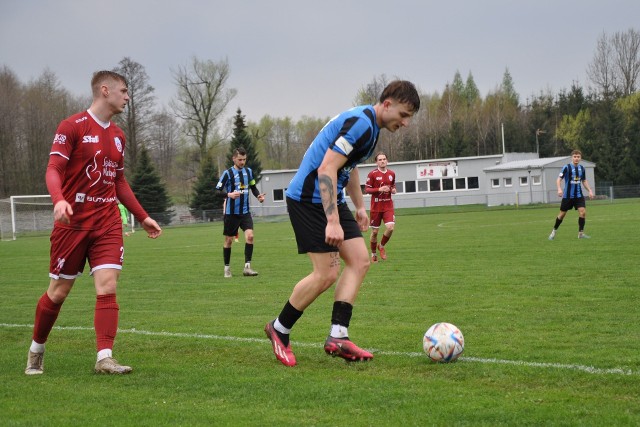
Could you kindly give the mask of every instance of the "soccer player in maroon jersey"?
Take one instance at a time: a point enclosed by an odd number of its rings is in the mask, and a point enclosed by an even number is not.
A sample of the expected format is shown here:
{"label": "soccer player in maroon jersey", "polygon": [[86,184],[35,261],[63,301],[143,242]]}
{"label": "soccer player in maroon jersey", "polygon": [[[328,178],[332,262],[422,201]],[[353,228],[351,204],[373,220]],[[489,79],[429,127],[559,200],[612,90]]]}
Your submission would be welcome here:
{"label": "soccer player in maroon jersey", "polygon": [[[385,153],[379,152],[376,157],[377,168],[373,170],[368,174],[365,186],[365,192],[371,195],[370,220],[371,234],[370,238],[371,258],[372,263],[378,262],[376,250],[379,250],[381,260],[387,260],[385,246],[393,234],[395,222],[394,207],[391,195],[396,193],[395,178],[395,172],[387,168],[388,161]],[[382,222],[384,222],[385,228],[382,238],[379,244],[377,239],[379,230]]]}
{"label": "soccer player in maroon jersey", "polygon": [[131,372],[132,367],[120,365],[112,356],[113,343],[117,332],[119,307],[116,301],[116,286],[124,258],[122,227],[117,199],[134,215],[151,239],[161,236],[162,229],[145,211],[137,200],[124,176],[124,158],[125,140],[123,131],[110,120],[113,116],[122,112],[129,101],[127,81],[121,74],[110,71],[97,71],[91,81],[93,100],[88,110],[74,115],[61,122],[54,137],[46,172],[46,184],[53,202],[54,225],[51,236],[49,287],[39,300],[36,309],[32,342],[25,371],[27,375],[42,374],[45,343],[63,304],[71,290],[76,279],[83,271],[88,260],[96,291],[94,324],[98,352],[95,373],[124,374]]}

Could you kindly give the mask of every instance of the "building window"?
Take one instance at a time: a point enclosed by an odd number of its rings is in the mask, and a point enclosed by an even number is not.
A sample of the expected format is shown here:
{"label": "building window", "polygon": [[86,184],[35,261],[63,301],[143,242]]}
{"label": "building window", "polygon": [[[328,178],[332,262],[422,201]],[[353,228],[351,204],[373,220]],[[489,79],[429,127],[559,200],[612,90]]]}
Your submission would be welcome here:
{"label": "building window", "polygon": [[405,192],[408,193],[415,193],[416,191],[416,182],[414,181],[405,181]]}
{"label": "building window", "polygon": [[282,189],[274,189],[273,192],[273,200],[276,201],[283,201],[284,199],[284,190]]}
{"label": "building window", "polygon": [[500,185],[500,179],[498,178],[494,178],[490,180],[492,181],[491,182],[492,188],[498,188]]}
{"label": "building window", "polygon": [[524,186],[528,185],[528,177],[524,176],[523,176],[519,178],[521,187],[522,186]]}
{"label": "building window", "polygon": [[422,181],[418,181],[418,191],[421,192],[428,192],[429,190],[429,181],[427,180],[420,180]]}
{"label": "building window", "polygon": [[464,178],[456,178],[455,181],[455,188],[458,189],[466,189],[466,179]]}
{"label": "building window", "polygon": [[404,193],[404,182],[396,182],[396,192],[399,193]]}
{"label": "building window", "polygon": [[442,189],[445,191],[449,191],[454,189],[453,186],[453,179],[451,178],[444,178],[446,179],[442,179]]}
{"label": "building window", "polygon": [[430,191],[434,192],[437,191],[441,191],[441,181],[438,179],[433,179],[435,180],[430,180],[429,183]]}
{"label": "building window", "polygon": [[534,175],[530,178],[532,178],[532,184],[535,185],[540,185],[542,184],[541,180],[541,176],[539,175]]}
{"label": "building window", "polygon": [[512,187],[512,178],[510,177],[508,178],[504,178],[504,186],[507,187]]}
{"label": "building window", "polygon": [[467,179],[468,185],[468,189],[478,189],[479,187],[479,181],[478,177],[468,177]]}

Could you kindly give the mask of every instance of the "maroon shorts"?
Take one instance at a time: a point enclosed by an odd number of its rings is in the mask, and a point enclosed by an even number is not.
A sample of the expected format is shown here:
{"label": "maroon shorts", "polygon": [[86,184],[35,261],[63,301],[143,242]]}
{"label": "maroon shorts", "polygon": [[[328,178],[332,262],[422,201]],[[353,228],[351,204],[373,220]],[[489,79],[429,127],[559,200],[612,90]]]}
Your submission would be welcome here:
{"label": "maroon shorts", "polygon": [[73,279],[81,275],[88,259],[91,274],[97,269],[107,268],[122,269],[124,253],[122,230],[121,222],[119,221],[110,226],[97,230],[75,230],[54,226],[50,239],[51,243],[50,258],[50,271],[49,276],[54,279],[62,278],[67,279]]}
{"label": "maroon shorts", "polygon": [[370,212],[370,227],[376,228],[380,228],[381,223],[387,224],[391,223],[395,223],[395,216],[393,208],[392,210],[388,210],[381,212]]}

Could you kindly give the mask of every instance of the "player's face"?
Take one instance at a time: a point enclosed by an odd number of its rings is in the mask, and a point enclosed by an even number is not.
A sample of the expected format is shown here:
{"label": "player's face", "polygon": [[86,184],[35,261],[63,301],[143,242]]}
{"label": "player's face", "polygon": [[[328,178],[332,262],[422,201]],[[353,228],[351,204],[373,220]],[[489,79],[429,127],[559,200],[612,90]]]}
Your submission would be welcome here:
{"label": "player's face", "polygon": [[572,161],[574,165],[578,165],[581,159],[581,155],[579,154],[573,154],[572,157]]}
{"label": "player's face", "polygon": [[246,155],[237,155],[233,157],[233,160],[234,164],[237,169],[241,169],[245,166],[247,158]]}
{"label": "player's face", "polygon": [[382,119],[383,127],[392,132],[394,132],[402,127],[406,127],[409,125],[414,113],[408,104],[402,103],[389,99],[386,99],[383,104],[383,117]]}
{"label": "player's face", "polygon": [[379,155],[376,160],[377,164],[380,169],[382,169],[386,168],[388,162],[386,156],[382,155]]}
{"label": "player's face", "polygon": [[107,85],[108,89],[107,94],[107,99],[112,108],[116,114],[120,113],[124,110],[126,106],[129,101],[128,87],[123,82],[114,80],[115,81],[110,81]]}

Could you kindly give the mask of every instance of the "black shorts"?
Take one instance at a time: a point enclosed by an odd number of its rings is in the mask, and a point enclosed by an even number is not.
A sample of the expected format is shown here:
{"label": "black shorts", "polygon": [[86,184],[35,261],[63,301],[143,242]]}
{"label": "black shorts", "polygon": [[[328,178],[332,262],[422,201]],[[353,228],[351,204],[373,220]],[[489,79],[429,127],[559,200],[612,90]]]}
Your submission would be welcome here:
{"label": "black shorts", "polygon": [[562,199],[560,209],[562,212],[566,212],[573,208],[577,210],[579,208],[585,208],[586,206],[585,197],[580,197],[582,198],[564,198]]}
{"label": "black shorts", "polygon": [[[326,236],[325,233],[327,222],[326,216],[322,204],[318,204],[306,202],[299,202],[287,197],[286,201],[290,219],[296,238],[299,254],[310,253],[315,253],[338,252],[339,248],[328,245],[325,241]],[[362,236],[359,226],[348,206],[346,203],[338,205],[338,210],[340,221],[344,234],[344,240],[348,240]]]}
{"label": "black shorts", "polygon": [[253,229],[253,224],[252,215],[249,213],[247,214],[238,215],[234,214],[228,214],[224,215],[224,224],[223,235],[228,236],[236,236],[239,228],[244,231],[248,229]]}

